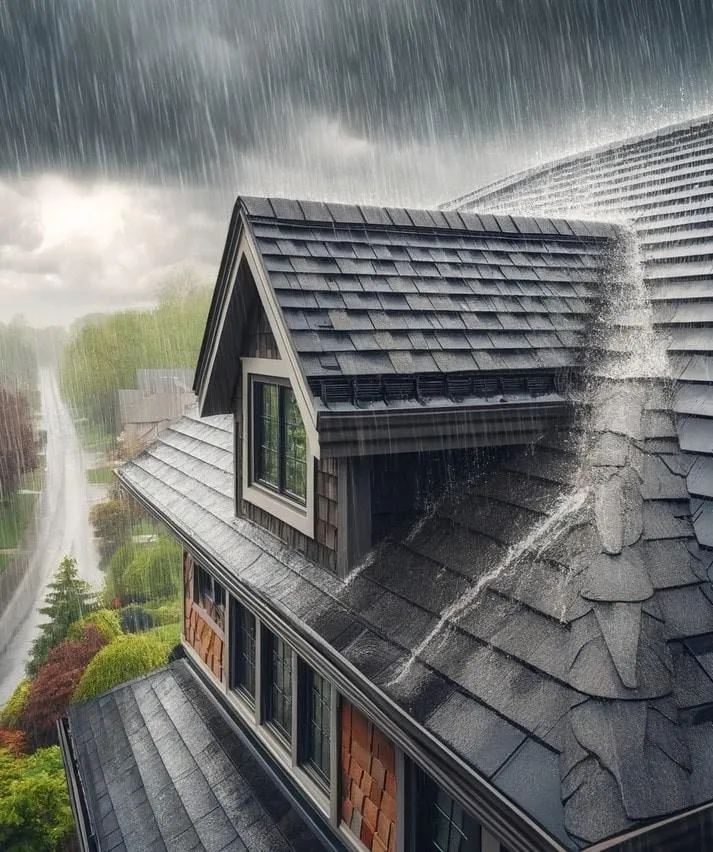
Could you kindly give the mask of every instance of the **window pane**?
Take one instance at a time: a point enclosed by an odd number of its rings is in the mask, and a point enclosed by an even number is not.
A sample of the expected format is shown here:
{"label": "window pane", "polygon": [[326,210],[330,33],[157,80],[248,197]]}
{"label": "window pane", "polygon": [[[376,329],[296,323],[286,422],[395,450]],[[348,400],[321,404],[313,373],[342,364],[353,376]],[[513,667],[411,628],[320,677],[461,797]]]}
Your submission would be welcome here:
{"label": "window pane", "polygon": [[234,686],[247,696],[254,700],[255,692],[255,646],[256,624],[255,616],[242,605],[236,601],[234,605],[233,616],[234,620],[233,645],[233,668]]}
{"label": "window pane", "polygon": [[291,740],[292,697],[291,690],[292,662],[292,652],[288,645],[278,637],[266,631],[269,641],[269,663],[270,679],[267,694],[266,718],[272,722],[285,739]]}
{"label": "window pane", "polygon": [[429,779],[425,790],[430,790],[431,802],[431,816],[430,825],[431,849],[440,852],[480,852],[481,847],[480,838],[481,830],[479,824],[468,817],[460,805],[442,790],[438,788]]}
{"label": "window pane", "polygon": [[305,763],[314,773],[316,777],[324,786],[328,786],[330,775],[330,732],[331,710],[331,686],[328,681],[308,667],[304,665],[304,680],[306,717],[300,726],[305,738],[303,753]]}
{"label": "window pane", "polygon": [[303,501],[306,499],[306,433],[296,400],[295,395],[290,387],[282,387],[283,399],[285,466],[285,491]]}
{"label": "window pane", "polygon": [[279,428],[280,423],[279,412],[279,389],[277,385],[259,382],[255,384],[255,425],[258,443],[256,457],[257,470],[255,478],[279,490],[279,449],[280,445]]}

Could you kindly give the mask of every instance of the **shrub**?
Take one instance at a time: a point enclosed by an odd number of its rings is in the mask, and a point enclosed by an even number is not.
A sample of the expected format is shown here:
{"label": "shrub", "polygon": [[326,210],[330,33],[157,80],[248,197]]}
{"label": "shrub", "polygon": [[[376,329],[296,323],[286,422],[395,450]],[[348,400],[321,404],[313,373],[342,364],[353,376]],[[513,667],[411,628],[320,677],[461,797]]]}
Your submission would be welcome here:
{"label": "shrub", "polygon": [[180,626],[178,622],[175,622],[153,628],[148,634],[163,641],[167,642],[172,649],[179,644],[181,639],[180,632]]}
{"label": "shrub", "polygon": [[106,605],[110,605],[115,601],[121,602],[128,599],[125,594],[124,579],[125,572],[135,556],[137,548],[132,542],[128,541],[120,546],[112,556],[105,574],[105,590],[104,594]]}
{"label": "shrub", "polygon": [[121,626],[124,632],[129,633],[136,633],[148,630],[156,626],[156,621],[152,613],[146,609],[136,604],[132,604],[120,610],[119,615]]}
{"label": "shrub", "polygon": [[5,749],[17,757],[27,752],[27,738],[24,732],[19,730],[6,730],[0,729],[0,749]]}
{"label": "shrub", "polygon": [[21,680],[0,712],[0,727],[8,729],[18,729],[21,725],[21,717],[29,695],[31,682],[29,678]]}
{"label": "shrub", "polygon": [[181,582],[181,548],[174,540],[166,536],[161,536],[156,541],[137,550],[133,559],[126,569],[123,576],[123,597],[138,602],[175,596],[179,593]]}
{"label": "shrub", "polygon": [[181,613],[181,602],[179,598],[172,601],[155,605],[153,603],[145,605],[145,609],[152,614],[156,626],[175,624],[180,623]]}
{"label": "shrub", "polygon": [[121,636],[97,653],[86,669],[73,695],[73,701],[85,700],[101,694],[121,683],[142,676],[167,663],[171,648],[169,643],[149,634]]}
{"label": "shrub", "polygon": [[60,753],[57,746],[36,751],[30,756],[18,755],[0,747],[0,848],[20,852],[59,852],[71,838],[73,831],[73,820]]}
{"label": "shrub", "polygon": [[100,632],[106,638],[107,642],[111,641],[122,633],[122,629],[119,616],[116,611],[105,609],[101,609],[91,613],[83,619],[74,623],[70,628],[68,636],[73,639],[81,639],[83,628],[90,625],[96,627]]}
{"label": "shrub", "polygon": [[86,625],[82,630],[80,640],[67,639],[51,651],[47,661],[39,670],[31,685],[28,699],[22,715],[22,726],[35,748],[56,743],[56,720],[65,714],[71,698],[87,666],[99,650],[107,644],[107,637],[95,625]]}

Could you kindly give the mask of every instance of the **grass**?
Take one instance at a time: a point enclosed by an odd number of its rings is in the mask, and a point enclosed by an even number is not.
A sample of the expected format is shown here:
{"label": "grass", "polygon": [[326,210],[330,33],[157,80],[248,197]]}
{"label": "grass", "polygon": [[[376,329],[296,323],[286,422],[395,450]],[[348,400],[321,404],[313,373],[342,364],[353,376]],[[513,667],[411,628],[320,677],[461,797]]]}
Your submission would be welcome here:
{"label": "grass", "polygon": [[[23,537],[32,519],[33,511],[38,499],[38,493],[19,493],[15,492],[0,502],[0,551],[12,551],[19,547],[22,542]],[[44,471],[40,468],[25,474],[18,490],[41,491],[44,481]],[[13,558],[13,553],[0,553],[0,574],[9,565]]]}
{"label": "grass", "polygon": [[96,484],[111,485],[115,481],[115,477],[113,469],[108,467],[99,467],[97,468],[91,468],[87,469],[87,479],[90,484]]}
{"label": "grass", "polygon": [[111,453],[115,448],[115,437],[107,432],[104,427],[84,419],[76,422],[76,425],[80,440],[84,448],[89,451]]}

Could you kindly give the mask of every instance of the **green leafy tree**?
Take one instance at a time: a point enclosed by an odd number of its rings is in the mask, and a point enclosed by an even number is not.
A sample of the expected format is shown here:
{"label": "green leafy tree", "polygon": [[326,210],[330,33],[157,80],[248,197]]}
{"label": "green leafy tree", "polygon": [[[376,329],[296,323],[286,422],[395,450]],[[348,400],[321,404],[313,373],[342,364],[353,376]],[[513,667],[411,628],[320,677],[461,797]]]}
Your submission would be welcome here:
{"label": "green leafy tree", "polygon": [[18,729],[21,724],[21,720],[24,708],[28,700],[31,682],[30,678],[25,678],[18,684],[10,697],[0,711],[0,727],[8,729]]}
{"label": "green leafy tree", "polygon": [[189,274],[174,276],[159,288],[159,303],[154,310],[134,310],[91,318],[76,328],[74,336],[63,351],[60,374],[62,392],[79,413],[110,435],[117,432],[117,390],[135,386],[136,370],[142,368],[194,368],[197,359],[211,296],[210,288],[198,282]]}
{"label": "green leafy tree", "polygon": [[89,516],[96,536],[101,540],[100,548],[104,559],[108,558],[125,542],[131,531],[132,524],[135,520],[135,513],[131,504],[126,500],[118,498],[98,503],[91,508]]}
{"label": "green leafy tree", "polygon": [[27,675],[34,676],[40,667],[46,660],[50,651],[66,638],[73,623],[85,616],[96,608],[95,596],[89,584],[79,577],[75,559],[65,556],[49,587],[44,606],[39,611],[50,619],[40,626],[41,633],[33,643],[27,667]]}
{"label": "green leafy tree", "polygon": [[0,748],[0,849],[16,852],[58,852],[66,846],[73,834],[73,820],[62,762],[58,746],[38,750],[30,756],[14,755],[9,749]]}

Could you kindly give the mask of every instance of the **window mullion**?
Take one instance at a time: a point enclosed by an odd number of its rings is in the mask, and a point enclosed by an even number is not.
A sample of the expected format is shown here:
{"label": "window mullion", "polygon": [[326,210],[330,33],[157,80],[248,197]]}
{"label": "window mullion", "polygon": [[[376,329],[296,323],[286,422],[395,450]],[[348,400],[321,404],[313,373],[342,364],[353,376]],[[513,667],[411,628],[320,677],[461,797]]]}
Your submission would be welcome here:
{"label": "window mullion", "polygon": [[263,648],[263,639],[262,622],[256,618],[255,651],[255,690],[254,717],[256,725],[261,725],[264,720],[264,705],[265,695],[264,684],[268,682],[268,678],[264,676],[264,668],[265,654]]}
{"label": "window mullion", "polygon": [[339,827],[340,817],[340,796],[339,785],[340,781],[339,758],[341,745],[339,740],[341,727],[339,723],[340,701],[336,688],[332,685],[330,691],[330,779],[329,787],[330,809],[330,822],[335,827]]}
{"label": "window mullion", "polygon": [[304,716],[302,710],[302,702],[300,701],[299,684],[299,661],[296,651],[292,650],[291,683],[291,699],[292,703],[291,724],[291,762],[293,767],[298,765],[300,756],[299,752],[301,736],[299,736],[300,724]]}

